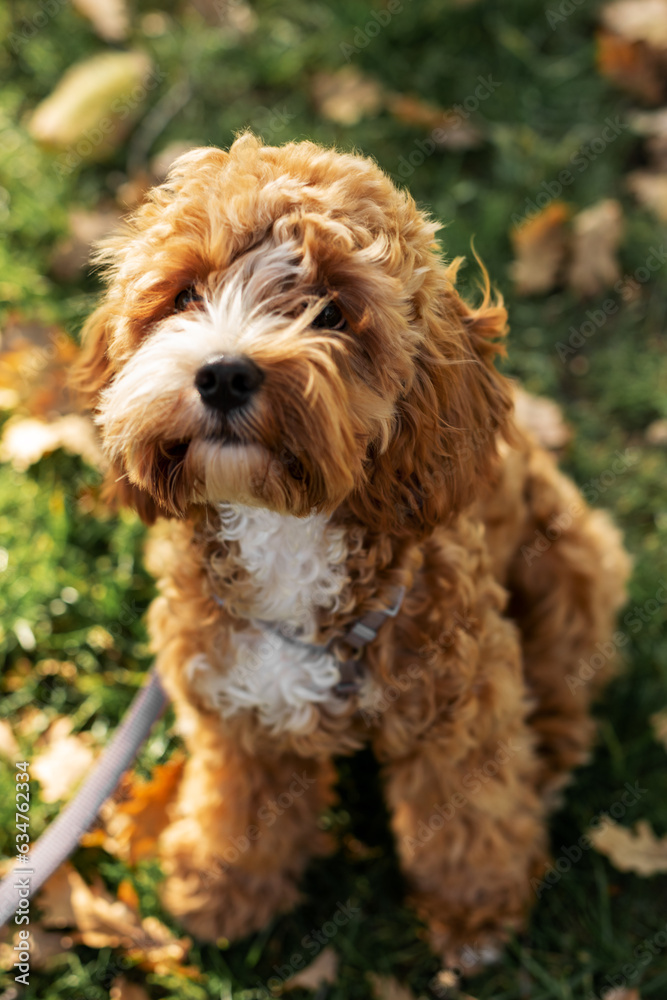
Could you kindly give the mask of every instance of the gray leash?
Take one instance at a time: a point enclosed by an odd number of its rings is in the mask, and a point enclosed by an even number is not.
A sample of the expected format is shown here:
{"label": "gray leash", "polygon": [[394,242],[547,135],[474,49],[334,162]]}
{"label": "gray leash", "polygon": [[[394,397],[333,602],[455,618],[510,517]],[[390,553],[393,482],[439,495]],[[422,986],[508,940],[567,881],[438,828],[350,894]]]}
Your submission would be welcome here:
{"label": "gray leash", "polygon": [[[121,776],[131,763],[154,723],[166,706],[167,699],[154,668],[146,685],[135,697],[126,715],[94,770],[74,798],[39,839],[35,847],[0,883],[0,928],[16,913],[21,898],[30,899],[77,847],[80,839],[95,819],[101,806],[114,791]],[[396,617],[401,607],[405,593],[405,586],[391,587],[393,599],[390,606],[369,612],[349,629],[342,640],[359,653],[374,640],[381,626],[387,619]],[[333,689],[342,698],[358,692],[361,680],[359,659],[338,660],[340,679]],[[321,653],[328,648],[303,642],[297,638],[286,636],[270,623],[260,622],[260,627],[277,633],[296,646],[309,647]],[[224,602],[214,595],[216,602],[224,607]]]}
{"label": "gray leash", "polygon": [[[99,762],[74,798],[38,840],[34,848],[26,856],[26,861],[18,862],[0,883],[0,928],[16,913],[20,901],[19,890],[25,899],[32,898],[42,885],[75,850],[81,837],[88,829],[96,817],[102,804],[114,791],[121,776],[131,763],[154,723],[166,707],[167,699],[154,668],[149,673],[149,681],[137,694],[108,747],[104,751]],[[29,895],[23,895],[26,888]]]}

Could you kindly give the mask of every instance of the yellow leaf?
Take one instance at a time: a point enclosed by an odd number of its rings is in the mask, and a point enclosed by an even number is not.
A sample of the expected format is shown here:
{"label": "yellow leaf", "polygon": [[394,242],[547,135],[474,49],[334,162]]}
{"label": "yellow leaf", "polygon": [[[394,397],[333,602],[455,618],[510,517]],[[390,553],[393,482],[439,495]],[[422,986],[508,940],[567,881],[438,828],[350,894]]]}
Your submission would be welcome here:
{"label": "yellow leaf", "polygon": [[174,973],[191,975],[191,970],[181,966],[191,944],[188,938],[176,939],[164,924],[152,917],[141,918],[131,907],[119,899],[112,898],[99,879],[91,886],[86,883],[68,861],[47,881],[37,900],[42,911],[41,925],[47,928],[75,927],[72,939],[95,949],[108,947],[120,949],[143,968],[163,974]]}
{"label": "yellow leaf", "polygon": [[637,823],[634,831],[619,825],[609,818],[607,822],[599,829],[590,831],[589,835],[596,850],[608,857],[611,862],[619,871],[630,872],[645,877],[667,872],[667,838],[657,838],[649,823],[643,820]]}
{"label": "yellow leaf", "polygon": [[4,720],[0,720],[0,755],[10,761],[15,763],[19,758],[20,750],[13,733],[12,728],[8,722]]}
{"label": "yellow leaf", "polygon": [[101,160],[121,142],[139,113],[149,92],[150,59],[145,53],[135,52],[105,52],[76,64],[67,71],[54,90],[35,110],[27,127],[35,140],[57,151],[69,150],[79,160]]}

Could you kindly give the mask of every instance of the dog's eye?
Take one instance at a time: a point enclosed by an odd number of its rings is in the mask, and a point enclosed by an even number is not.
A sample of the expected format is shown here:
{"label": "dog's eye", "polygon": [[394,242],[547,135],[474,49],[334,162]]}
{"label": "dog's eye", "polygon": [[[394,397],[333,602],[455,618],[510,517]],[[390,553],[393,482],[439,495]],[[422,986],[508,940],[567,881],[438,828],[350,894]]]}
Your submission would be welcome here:
{"label": "dog's eye", "polygon": [[312,326],[316,328],[322,328],[336,330],[340,330],[344,328],[346,321],[338,306],[334,302],[330,302],[313,320]]}
{"label": "dog's eye", "polygon": [[174,301],[174,307],[177,312],[184,311],[190,304],[202,301],[202,296],[198,294],[194,286],[189,286],[178,293]]}

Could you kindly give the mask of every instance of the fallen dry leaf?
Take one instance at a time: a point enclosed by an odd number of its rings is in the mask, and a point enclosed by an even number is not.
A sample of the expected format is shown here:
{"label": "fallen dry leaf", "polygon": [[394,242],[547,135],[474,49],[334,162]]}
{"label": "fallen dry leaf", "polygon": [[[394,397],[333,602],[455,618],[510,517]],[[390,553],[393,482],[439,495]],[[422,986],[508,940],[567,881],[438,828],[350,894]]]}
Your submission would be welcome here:
{"label": "fallen dry leaf", "polygon": [[554,201],[534,217],[528,220],[520,227],[513,230],[511,236],[516,258],[510,267],[510,272],[516,286],[517,293],[521,295],[540,294],[551,290],[557,283],[567,251],[567,238],[566,223],[570,215],[570,210],[564,203]]}
{"label": "fallen dry leaf", "polygon": [[[30,928],[30,963],[32,968],[39,969],[48,968],[53,958],[64,953],[72,944],[71,940],[62,934],[45,931],[39,925],[31,923]],[[15,945],[20,943],[17,931],[10,940],[0,945],[0,969],[11,969],[16,958]]]}
{"label": "fallen dry leaf", "polygon": [[79,455],[92,466],[101,467],[104,461],[97,434],[93,423],[88,417],[71,413],[56,418],[49,423],[33,418],[14,418],[6,424],[0,445],[0,460],[10,462],[18,471],[24,471],[47,454],[61,448],[72,454]]}
{"label": "fallen dry leaf", "polygon": [[589,831],[589,835],[596,850],[608,857],[611,862],[619,871],[630,872],[645,877],[667,872],[667,838],[657,838],[648,822],[644,820],[638,822],[634,831],[616,824],[612,819],[609,823],[596,830]]}
{"label": "fallen dry leaf", "polygon": [[0,720],[0,755],[10,761],[15,762],[19,760],[20,748],[15,738],[11,725],[5,720]]}
{"label": "fallen dry leaf", "polygon": [[667,108],[661,108],[660,110],[651,112],[637,112],[629,116],[629,121],[634,131],[646,139],[646,148],[649,155],[650,165],[658,172],[667,172]]}
{"label": "fallen dry leaf", "polygon": [[183,772],[184,760],[183,755],[175,755],[166,763],[156,767],[150,780],[145,781],[134,776],[126,778],[122,786],[123,801],[118,802],[113,799],[107,801],[101,811],[104,828],[91,831],[82,840],[83,846],[101,846],[108,852],[133,864],[142,859],[155,856],[158,837],[169,822],[169,808],[174,799]]}
{"label": "fallen dry leaf", "polygon": [[403,985],[393,976],[384,976],[373,973],[369,973],[367,977],[371,986],[371,990],[375,1000],[415,1000],[413,992],[407,987]]}
{"label": "fallen dry leaf", "polygon": [[398,120],[407,124],[418,126],[429,132],[432,139],[437,147],[455,149],[468,149],[478,147],[483,141],[483,136],[479,129],[471,124],[455,111],[443,109],[410,95],[392,94],[387,97],[387,105],[392,115]]}
{"label": "fallen dry leaf", "polygon": [[604,993],[605,1000],[640,1000],[640,995],[637,989],[618,988],[618,987]]}
{"label": "fallen dry leaf", "polygon": [[51,803],[67,798],[72,790],[88,771],[94,759],[94,753],[91,748],[88,734],[71,734],[71,720],[61,717],[53,723],[43,738],[44,747],[34,759],[31,765],[31,775],[40,782],[40,797],[44,802]]}
{"label": "fallen dry leaf", "polygon": [[312,80],[313,95],[318,111],[326,118],[342,125],[354,125],[365,117],[371,117],[378,112],[382,104],[382,90],[379,82],[351,66],[346,66],[334,73],[317,73]]}
{"label": "fallen dry leaf", "polygon": [[[147,84],[152,70],[151,60],[144,52],[103,52],[74,65],[64,75],[54,90],[35,110],[28,124],[29,131],[36,141],[56,151],[70,151],[78,161],[99,160],[105,157],[122,142],[141,110],[149,91]],[[70,164],[63,164],[64,170]]]}
{"label": "fallen dry leaf", "polygon": [[176,939],[165,925],[153,917],[140,918],[126,903],[112,898],[99,879],[92,885],[87,884],[68,861],[46,882],[37,900],[42,911],[41,924],[47,928],[73,927],[72,939],[95,949],[108,947],[121,949],[143,968],[163,974],[178,972],[182,975],[198,975],[197,971],[182,965],[192,942],[187,938]]}
{"label": "fallen dry leaf", "polygon": [[642,41],[657,48],[667,48],[667,0],[617,0],[601,8],[601,20],[605,27],[622,37],[632,41]]}
{"label": "fallen dry leaf", "polygon": [[150,1000],[148,993],[140,985],[129,982],[125,977],[122,976],[115,979],[112,984],[110,992],[110,1000]]}
{"label": "fallen dry leaf", "polygon": [[125,0],[73,0],[74,7],[91,22],[96,33],[105,41],[114,42],[122,41],[127,38],[129,27],[129,18]]}
{"label": "fallen dry leaf", "polygon": [[616,199],[606,199],[577,214],[573,221],[572,255],[568,266],[567,281],[571,288],[581,297],[592,297],[600,294],[604,289],[612,286],[620,277],[621,273],[617,255],[623,230],[623,214],[621,205]]}
{"label": "fallen dry leaf", "polygon": [[[667,750],[667,708],[652,715],[650,719],[655,737]],[[667,443],[667,421],[661,421],[664,425],[664,443]]]}
{"label": "fallen dry leaf", "polygon": [[528,393],[516,384],[514,391],[515,414],[518,424],[531,432],[542,446],[549,450],[557,450],[565,446],[572,437],[572,432],[569,426],[565,422],[561,408],[553,400]]}
{"label": "fallen dry leaf", "polygon": [[283,990],[291,990],[299,987],[305,989],[315,990],[323,983],[330,984],[335,982],[339,961],[338,957],[333,948],[329,947],[320,952],[311,964],[288,979],[283,985]]}
{"label": "fallen dry leaf", "polygon": [[596,39],[596,61],[599,72],[621,88],[650,103],[659,104],[665,93],[665,78],[664,55],[642,42],[635,42],[606,31],[600,31]]}
{"label": "fallen dry leaf", "polygon": [[40,416],[55,413],[70,412],[73,408],[67,385],[68,371],[77,352],[77,345],[64,331],[55,326],[47,326],[15,314],[9,317],[0,336],[0,391],[9,390],[14,399],[11,406],[25,415]]}
{"label": "fallen dry leaf", "polygon": [[637,170],[630,173],[627,178],[627,185],[629,189],[643,206],[650,210],[661,222],[667,223],[667,175],[649,171]]}

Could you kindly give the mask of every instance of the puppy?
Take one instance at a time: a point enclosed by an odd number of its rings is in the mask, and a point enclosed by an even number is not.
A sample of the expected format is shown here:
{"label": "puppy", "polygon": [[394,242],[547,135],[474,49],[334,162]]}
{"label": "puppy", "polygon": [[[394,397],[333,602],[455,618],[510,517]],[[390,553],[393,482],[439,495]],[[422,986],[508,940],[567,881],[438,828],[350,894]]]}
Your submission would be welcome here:
{"label": "puppy", "polygon": [[101,250],[109,287],[86,326],[75,380],[97,420],[114,490],[149,523],[162,520],[160,592],[148,615],[153,648],[189,754],[175,816],[162,841],[165,905],[199,939],[239,938],[297,903],[299,880],[310,859],[331,849],[317,819],[332,798],[333,758],[369,744],[380,762],[397,850],[414,905],[428,927],[433,948],[450,962],[471,941],[488,955],[524,917],[547,858],[546,818],[572,768],[585,760],[593,729],[587,708],[606,671],[585,682],[577,671],[609,637],[629,567],[617,532],[604,514],[592,511],[546,453],[514,422],[511,384],[493,366],[505,333],[506,311],[485,286],[482,303],[471,306],[455,290],[459,260],[444,264],[434,237],[438,227],[369,160],[303,142],[268,148],[246,133],[228,151],[198,148],[177,159],[165,183],[153,189],[128,225]]}

